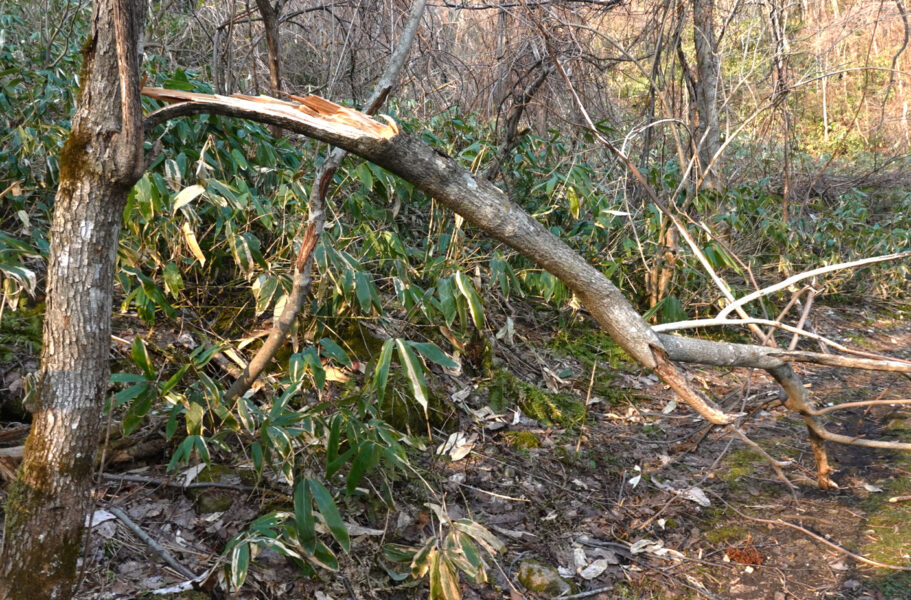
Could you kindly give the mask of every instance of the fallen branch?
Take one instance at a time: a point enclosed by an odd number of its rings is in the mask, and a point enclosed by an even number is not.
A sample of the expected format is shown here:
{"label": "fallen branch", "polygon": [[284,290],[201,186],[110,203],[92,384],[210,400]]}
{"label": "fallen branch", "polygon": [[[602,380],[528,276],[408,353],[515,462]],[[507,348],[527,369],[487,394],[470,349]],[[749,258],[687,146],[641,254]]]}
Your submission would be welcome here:
{"label": "fallen branch", "polygon": [[[841,366],[869,370],[878,370],[911,373],[911,361],[855,350],[818,334],[767,319],[752,318],[748,319],[714,319],[699,319],[656,325],[652,328],[655,332],[662,332],[707,327],[752,324],[766,325],[787,331],[819,341],[843,352],[871,359],[866,361],[825,354],[799,351],[784,351],[768,347],[767,355],[798,362],[810,362],[835,366]],[[759,352],[764,347],[754,346]],[[874,363],[881,363],[878,368]]]}
{"label": "fallen branch", "polygon": [[[156,110],[145,121],[148,129],[173,117],[209,113],[245,118],[270,124],[342,147],[402,177],[495,239],[504,242],[563,281],[615,341],[644,367],[656,369],[660,377],[691,407],[711,424],[727,425],[735,419],[691,388],[684,373],[672,361],[729,366],[752,366],[770,371],[788,392],[787,407],[801,414],[807,425],[821,488],[829,485],[829,468],[822,440],[882,448],[909,450],[911,445],[867,440],[829,433],[816,418],[806,398],[806,391],[789,365],[787,359],[823,359],[808,353],[793,353],[760,346],[731,344],[657,334],[639,315],[613,283],[489,182],[474,177],[450,158],[415,137],[400,133],[394,123],[381,124],[364,115],[321,99],[305,98],[303,104],[242,96],[225,97],[166,90],[145,89],[145,95],[181,104]],[[895,361],[887,370],[902,369],[902,361],[872,355],[875,360]],[[856,362],[850,366],[876,366],[871,363]],[[781,325],[767,320],[751,320],[757,323]],[[801,335],[825,339],[798,329]]]}
{"label": "fallen branch", "polygon": [[821,267],[792,276],[778,283],[741,297],[718,313],[717,318],[721,319],[748,303],[754,300],[788,287],[802,280],[826,273],[865,265],[911,257],[911,251],[902,252],[862,259],[854,261]]}
{"label": "fallen branch", "polygon": [[790,351],[750,344],[740,344],[696,339],[664,334],[658,334],[671,359],[682,362],[729,367],[757,368],[766,370],[779,367],[792,362],[799,362],[864,370],[911,373],[911,364],[904,360],[890,357],[872,358],[862,358],[802,351]]}
{"label": "fallen branch", "polygon": [[113,507],[108,510],[113,514],[122,522],[142,541],[147,545],[170,566],[177,572],[191,580],[197,580],[197,576],[187,568],[182,565],[163,547],[153,539],[134,522],[119,508]]}

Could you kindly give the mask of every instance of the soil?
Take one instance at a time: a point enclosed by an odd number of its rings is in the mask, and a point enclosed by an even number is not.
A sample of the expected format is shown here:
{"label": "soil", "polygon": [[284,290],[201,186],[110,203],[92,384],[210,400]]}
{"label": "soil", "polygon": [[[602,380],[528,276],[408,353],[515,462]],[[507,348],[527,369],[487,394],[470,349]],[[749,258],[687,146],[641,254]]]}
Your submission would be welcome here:
{"label": "soil", "polygon": [[[911,567],[911,455],[852,446],[828,445],[838,489],[817,489],[813,458],[802,421],[781,406],[778,389],[763,372],[691,368],[692,382],[731,410],[749,413],[743,429],[773,457],[793,461],[785,472],[797,488],[790,490],[755,451],[719,430],[710,430],[686,408],[670,405],[671,393],[650,374],[642,372],[610,350],[594,348],[584,324],[561,338],[558,327],[517,328],[514,344],[498,343],[494,366],[558,399],[573,399],[586,410],[528,417],[518,398],[498,398],[498,410],[486,411],[493,398],[484,378],[442,375],[433,385],[457,397],[457,421],[415,451],[412,461],[439,495],[433,495],[414,478],[394,482],[394,507],[389,508],[369,495],[339,498],[345,520],[364,529],[352,532],[351,552],[339,551],[340,569],[308,579],[276,551],[262,550],[237,598],[401,599],[427,597],[427,581],[395,580],[388,574],[402,568],[383,559],[383,544],[419,545],[441,527],[430,501],[442,507],[450,519],[468,518],[478,522],[506,544],[504,552],[487,557],[489,584],[474,584],[461,577],[461,594],[468,599],[554,597],[525,589],[518,576],[520,569],[558,569],[569,584],[567,597],[611,599],[707,598],[798,600],[823,599],[911,600],[911,572],[870,566],[843,550],[883,564]],[[289,499],[277,478],[266,486],[253,486],[236,455],[212,455],[224,468],[194,479],[197,484],[216,483],[221,487],[182,489],[160,450],[112,464],[97,494],[97,511],[119,508],[189,571],[222,573],[224,544],[265,511],[289,509]],[[133,598],[186,580],[119,519],[100,511],[87,548],[79,599]],[[899,317],[872,317],[864,311],[841,307],[819,309],[816,332],[865,350],[911,360],[911,324]],[[797,367],[817,406],[873,399],[911,400],[911,381],[899,375],[802,365]],[[854,436],[911,441],[911,411],[899,404],[851,408],[826,415],[830,430]],[[476,436],[466,456],[436,455],[437,446],[455,431]],[[164,426],[152,419],[135,436],[146,441]],[[165,598],[225,597],[218,584],[208,595],[176,594]]]}

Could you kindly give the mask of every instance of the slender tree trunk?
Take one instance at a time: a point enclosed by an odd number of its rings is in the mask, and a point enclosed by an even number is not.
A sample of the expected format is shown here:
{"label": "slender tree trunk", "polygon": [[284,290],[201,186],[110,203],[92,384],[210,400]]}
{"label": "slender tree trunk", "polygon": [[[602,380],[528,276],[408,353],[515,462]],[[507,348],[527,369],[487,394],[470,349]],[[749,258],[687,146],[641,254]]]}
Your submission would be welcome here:
{"label": "slender tree trunk", "polygon": [[[694,40],[698,78],[696,84],[697,96],[696,108],[698,113],[699,121],[696,131],[696,141],[699,146],[698,156],[702,172],[705,173],[721,146],[717,102],[717,93],[719,74],[719,62],[713,24],[714,0],[693,0]],[[719,185],[719,176],[720,161],[716,161],[714,165],[704,178],[703,187],[717,189]]]}
{"label": "slender tree trunk", "polygon": [[[273,97],[281,97],[282,84],[281,79],[280,36],[278,19],[281,8],[281,1],[273,6],[270,0],[255,0],[263,19],[264,29],[267,46],[270,87],[270,92]],[[271,129],[274,137],[278,138],[282,137],[282,128],[273,125]]]}
{"label": "slender tree trunk", "polygon": [[60,156],[60,181],[50,233],[51,248],[48,269],[47,300],[41,370],[33,421],[22,464],[8,495],[3,548],[0,557],[0,598],[7,600],[68,599],[72,594],[86,516],[95,454],[99,441],[109,368],[111,293],[121,219],[127,193],[142,173],[142,136],[139,85],[140,40],[144,25],[146,3],[140,0],[97,0],[94,7],[91,36],[85,50],[82,85],[71,131]]}

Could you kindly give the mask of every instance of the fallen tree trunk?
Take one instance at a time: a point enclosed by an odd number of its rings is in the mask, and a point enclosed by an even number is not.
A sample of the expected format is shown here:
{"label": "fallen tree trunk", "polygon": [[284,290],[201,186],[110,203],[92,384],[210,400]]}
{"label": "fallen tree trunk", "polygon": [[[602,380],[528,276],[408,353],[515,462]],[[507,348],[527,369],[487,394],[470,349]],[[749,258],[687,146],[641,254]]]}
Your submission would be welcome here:
{"label": "fallen tree trunk", "polygon": [[654,370],[688,404],[709,422],[723,426],[734,420],[690,387],[684,374],[669,361],[658,337],[610,280],[549,231],[498,188],[484,178],[476,178],[450,158],[419,139],[399,132],[393,120],[382,124],[359,112],[342,107],[318,97],[294,98],[299,104],[267,98],[236,95],[227,97],[144,87],[143,94],[149,97],[179,104],[158,110],[146,118],[145,127],[149,129],[171,118],[204,113],[211,113],[244,118],[279,126],[337,146],[383,167],[408,181],[492,237],[508,245],[540,265],[565,283],[611,337],[641,365]]}
{"label": "fallen tree trunk", "polygon": [[[830,469],[824,445],[825,440],[880,448],[911,449],[909,444],[854,439],[828,432],[820,423],[805,390],[788,362],[801,361],[886,370],[905,370],[906,366],[898,363],[876,367],[875,362],[827,360],[813,353],[789,352],[753,345],[735,344],[656,334],[619,291],[618,287],[487,180],[474,177],[452,159],[417,138],[401,133],[392,118],[383,124],[365,115],[314,96],[296,98],[298,104],[261,97],[236,96],[227,97],[161,89],[145,88],[143,95],[177,104],[157,110],[145,119],[146,131],[175,117],[209,113],[248,119],[281,127],[344,149],[381,166],[408,181],[492,237],[512,247],[563,281],[610,336],[642,366],[653,369],[687,404],[714,425],[731,425],[737,416],[727,414],[690,387],[684,374],[672,361],[722,366],[765,369],[782,385],[788,396],[787,407],[804,417],[817,465],[819,487],[828,487]],[[745,435],[732,424],[732,431],[749,442]],[[777,473],[780,465],[770,458]]]}

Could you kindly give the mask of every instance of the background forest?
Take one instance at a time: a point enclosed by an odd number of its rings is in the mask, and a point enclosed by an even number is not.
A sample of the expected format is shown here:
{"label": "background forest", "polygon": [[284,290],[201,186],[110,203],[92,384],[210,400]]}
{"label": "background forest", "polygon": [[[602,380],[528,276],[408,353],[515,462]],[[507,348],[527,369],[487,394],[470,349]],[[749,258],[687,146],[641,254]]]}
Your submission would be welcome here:
{"label": "background forest", "polygon": [[[313,253],[312,285],[283,345],[248,391],[233,387],[287,306],[317,178],[331,148],[282,128],[211,114],[169,121],[146,133],[149,166],[126,198],[115,277],[110,389],[98,461],[91,534],[80,557],[79,598],[127,598],[157,590],[181,597],[454,598],[911,598],[911,577],[886,566],[909,564],[908,454],[850,446],[833,452],[838,489],[814,490],[813,454],[769,377],[746,370],[693,369],[690,382],[727,410],[750,416],[746,429],[761,448],[704,425],[592,321],[565,283],[389,171],[352,155],[343,161],[326,189],[326,222]],[[379,111],[474,174],[494,183],[613,282],[652,325],[713,317],[728,300],[820,267],[904,252],[897,259],[824,272],[759,298],[749,315],[798,329],[765,334],[789,350],[820,350],[832,339],[871,358],[888,351],[907,367],[911,222],[910,26],[903,2],[522,0],[427,4],[397,83]],[[92,27],[89,1],[5,2],[0,9],[0,385],[0,475],[13,481],[36,394],[51,218],[72,117],[85,77],[81,51]],[[143,86],[209,94],[288,97],[314,94],[356,109],[365,108],[406,26],[410,5],[398,1],[151,1],[144,41]],[[850,373],[816,365],[799,368],[819,406],[876,398],[878,403],[839,413],[832,427],[845,435],[909,442],[909,380],[886,374]],[[783,485],[765,453],[793,461],[796,492]],[[704,328],[700,336],[734,342],[750,340],[748,328]],[[682,236],[660,206],[671,207],[688,235]],[[192,579],[197,591],[168,589]],[[163,104],[145,97],[147,114]]]}

